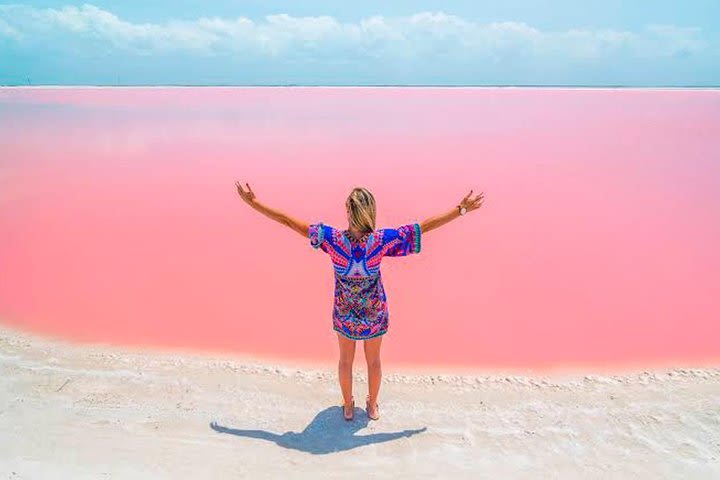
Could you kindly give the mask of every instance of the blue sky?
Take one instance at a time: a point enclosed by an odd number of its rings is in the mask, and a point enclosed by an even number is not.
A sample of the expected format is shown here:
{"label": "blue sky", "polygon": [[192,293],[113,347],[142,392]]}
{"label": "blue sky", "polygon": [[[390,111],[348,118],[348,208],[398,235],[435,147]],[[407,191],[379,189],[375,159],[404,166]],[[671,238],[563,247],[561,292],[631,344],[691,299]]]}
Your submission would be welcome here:
{"label": "blue sky", "polygon": [[156,2],[128,0],[81,3],[46,1],[0,4],[0,84],[314,84],[572,85],[720,85],[720,1],[714,0],[605,0],[596,0],[412,1],[217,1],[181,0]]}

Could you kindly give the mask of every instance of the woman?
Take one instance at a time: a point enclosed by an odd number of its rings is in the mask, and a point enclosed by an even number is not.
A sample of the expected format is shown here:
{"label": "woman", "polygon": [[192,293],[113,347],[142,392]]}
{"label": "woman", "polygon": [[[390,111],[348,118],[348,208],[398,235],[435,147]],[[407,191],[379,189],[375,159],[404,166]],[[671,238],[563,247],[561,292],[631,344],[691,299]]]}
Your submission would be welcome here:
{"label": "woman", "polygon": [[354,416],[354,398],[352,394],[352,368],[357,340],[363,340],[368,372],[368,395],[366,399],[366,413],[371,420],[379,419],[377,399],[381,381],[380,349],[382,337],[388,330],[388,309],[380,269],[381,259],[386,256],[404,256],[421,251],[421,235],[482,206],[483,192],[471,199],[472,189],[457,206],[444,213],[427,219],[420,223],[405,224],[397,228],[375,229],[376,205],[373,195],[365,188],[357,187],[352,190],[345,203],[348,222],[348,229],[340,230],[319,222],[310,225],[259,202],[248,184],[246,192],[240,183],[236,182],[238,192],[244,201],[263,214],[289,227],[311,241],[311,246],[330,254],[335,276],[335,288],[333,314],[333,329],[337,332],[340,354],[338,369],[339,379],[344,401],[344,418],[351,421]]}

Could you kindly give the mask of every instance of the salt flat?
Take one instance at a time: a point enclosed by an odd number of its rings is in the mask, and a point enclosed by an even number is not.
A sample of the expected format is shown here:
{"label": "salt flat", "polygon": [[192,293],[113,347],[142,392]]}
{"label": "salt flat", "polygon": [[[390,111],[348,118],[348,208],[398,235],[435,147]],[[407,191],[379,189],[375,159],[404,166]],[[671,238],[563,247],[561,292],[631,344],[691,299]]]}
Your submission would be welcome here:
{"label": "salt flat", "polygon": [[339,475],[356,478],[720,478],[720,368],[679,368],[612,375],[532,376],[407,374],[386,363],[380,397],[381,420],[369,422],[362,408],[366,389],[364,365],[358,361],[355,374],[356,420],[343,421],[335,369],[256,362],[249,358],[141,350],[100,345],[80,345],[30,335],[0,326],[0,477],[5,478],[335,478]]}

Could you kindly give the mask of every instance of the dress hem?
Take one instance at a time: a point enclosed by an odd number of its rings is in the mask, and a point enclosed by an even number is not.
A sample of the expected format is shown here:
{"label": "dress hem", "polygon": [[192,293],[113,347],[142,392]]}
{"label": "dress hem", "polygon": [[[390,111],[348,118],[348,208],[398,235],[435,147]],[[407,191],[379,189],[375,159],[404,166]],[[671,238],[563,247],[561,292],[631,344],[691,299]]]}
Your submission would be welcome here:
{"label": "dress hem", "polygon": [[345,332],[333,326],[333,330],[336,331],[345,337],[352,340],[364,340],[377,337],[385,334],[389,331],[387,329],[384,331],[368,336],[353,336],[349,335]]}

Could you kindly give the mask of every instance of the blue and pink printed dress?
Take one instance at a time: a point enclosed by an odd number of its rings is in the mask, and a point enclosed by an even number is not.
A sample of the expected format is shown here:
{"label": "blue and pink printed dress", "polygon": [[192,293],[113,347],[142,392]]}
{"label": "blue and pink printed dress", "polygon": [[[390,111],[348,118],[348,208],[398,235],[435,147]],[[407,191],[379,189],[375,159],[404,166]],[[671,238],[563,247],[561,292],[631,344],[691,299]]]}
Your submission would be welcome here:
{"label": "blue and pink printed dress", "polygon": [[367,233],[360,239],[355,239],[348,230],[340,230],[319,222],[309,226],[309,237],[311,245],[315,249],[319,248],[329,254],[333,264],[335,280],[335,287],[333,313],[333,329],[350,339],[361,340],[383,335],[387,332],[389,315],[386,296],[380,270],[381,261],[384,256],[404,256],[414,253],[419,253],[421,248],[421,229],[418,223],[407,224],[396,228],[386,228]]}

